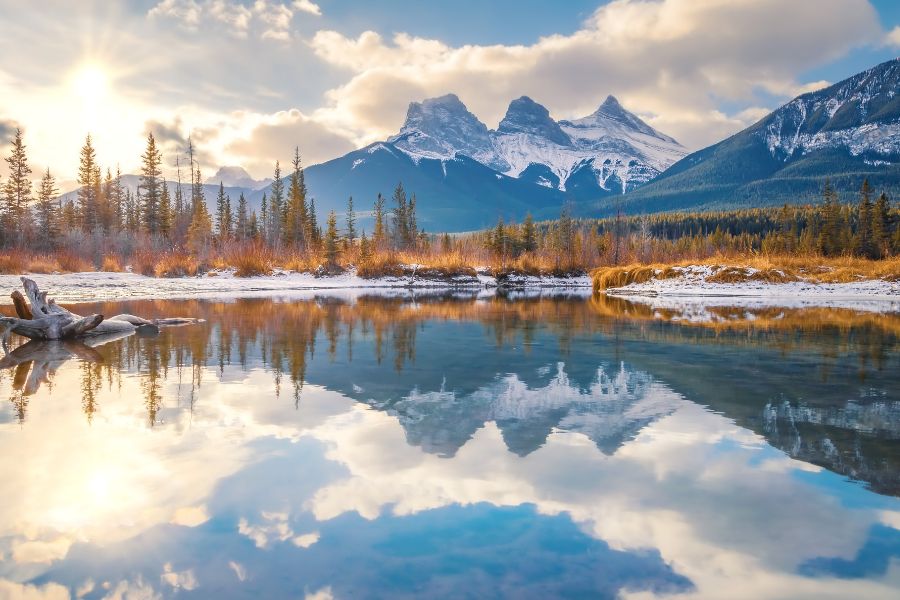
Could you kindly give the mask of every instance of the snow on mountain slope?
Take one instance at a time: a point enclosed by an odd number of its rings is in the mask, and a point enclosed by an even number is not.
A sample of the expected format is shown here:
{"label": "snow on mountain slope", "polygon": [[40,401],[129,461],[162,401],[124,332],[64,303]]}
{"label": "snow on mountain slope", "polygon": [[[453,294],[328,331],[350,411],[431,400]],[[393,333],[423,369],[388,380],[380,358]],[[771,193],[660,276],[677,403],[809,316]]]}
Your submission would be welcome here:
{"label": "snow on mountain slope", "polygon": [[410,104],[406,120],[400,133],[388,140],[416,161],[423,159],[452,160],[458,153],[467,156],[510,177],[522,178],[538,185],[566,190],[572,176],[578,173],[581,183],[586,169],[590,170],[594,191],[601,193],[620,193],[650,180],[686,154],[686,150],[672,138],[660,133],[626,110],[611,96],[592,114],[579,120],[555,122],[545,107],[524,96],[512,101],[497,130],[490,130],[474,116],[454,94]]}
{"label": "snow on mountain slope", "polygon": [[799,96],[773,113],[763,122],[757,134],[764,140],[772,157],[786,162],[797,154],[804,155],[820,149],[845,148],[854,156],[869,153],[888,155],[900,153],[900,94],[900,58],[879,65],[823,90]]}

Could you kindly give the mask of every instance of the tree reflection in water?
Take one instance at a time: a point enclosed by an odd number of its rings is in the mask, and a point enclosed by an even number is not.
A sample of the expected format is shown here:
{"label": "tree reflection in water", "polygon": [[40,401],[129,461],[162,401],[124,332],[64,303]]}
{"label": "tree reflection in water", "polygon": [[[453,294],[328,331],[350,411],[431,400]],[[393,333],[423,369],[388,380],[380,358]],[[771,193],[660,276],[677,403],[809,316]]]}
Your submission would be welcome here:
{"label": "tree reflection in water", "polygon": [[[82,307],[82,312],[143,314],[149,317],[182,313],[206,319],[205,324],[164,330],[156,337],[101,340],[90,346],[73,342],[25,343],[0,360],[0,389],[8,388],[16,419],[26,423],[29,397],[53,382],[54,374],[70,360],[81,370],[81,404],[89,422],[100,409],[96,398],[101,387],[121,387],[123,377],[139,378],[148,426],[158,425],[164,405],[194,409],[211,366],[221,379],[238,366],[242,372],[263,369],[271,375],[270,397],[281,399],[287,387],[295,408],[308,380],[400,417],[412,440],[443,439],[434,452],[450,453],[487,419],[497,418],[497,409],[479,410],[457,403],[510,373],[527,383],[532,372],[563,360],[572,385],[589,392],[599,363],[626,364],[630,370],[648,374],[686,398],[727,415],[791,455],[865,481],[880,492],[900,495],[900,376],[898,372],[900,316],[837,309],[709,308],[705,322],[695,322],[679,311],[654,309],[617,298],[596,296],[588,300],[559,297],[489,298],[431,296],[414,298],[361,297],[349,302],[329,296],[300,301],[244,299],[229,301],[143,301]],[[505,424],[509,431],[525,431],[539,439],[508,441],[525,454],[567,419],[558,407]],[[444,392],[443,381],[451,381],[457,405],[431,407],[437,413],[422,416],[423,398]],[[440,327],[448,321],[468,328],[469,337],[446,339]],[[369,382],[365,393],[356,390],[352,380]],[[621,441],[614,437],[608,450],[613,451]],[[630,428],[615,435],[635,435]]]}

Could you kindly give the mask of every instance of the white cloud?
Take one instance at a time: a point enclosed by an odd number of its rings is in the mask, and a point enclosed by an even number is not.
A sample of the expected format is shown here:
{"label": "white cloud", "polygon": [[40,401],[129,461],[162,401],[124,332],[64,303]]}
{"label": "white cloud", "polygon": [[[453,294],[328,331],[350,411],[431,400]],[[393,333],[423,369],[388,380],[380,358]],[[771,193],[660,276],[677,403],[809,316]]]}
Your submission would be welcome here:
{"label": "white cloud", "polygon": [[885,43],[891,46],[900,47],[900,26],[895,26],[885,37]]}
{"label": "white cloud", "polygon": [[806,87],[795,80],[798,73],[844,54],[852,47],[879,35],[880,29],[874,8],[865,0],[798,0],[787,4],[778,0],[616,0],[599,8],[577,33],[544,37],[533,45],[449,46],[441,42],[398,33],[389,42],[371,30],[351,39],[336,31],[319,31],[309,44],[322,61],[353,73],[350,80],[328,92],[330,117],[375,139],[392,133],[400,126],[408,101],[453,91],[491,127],[499,121],[510,99],[526,94],[547,105],[557,119],[590,113],[608,92],[616,95],[628,106],[691,147],[706,145],[748,124],[741,114],[724,115],[717,109],[722,100],[753,103],[760,90],[787,98]]}
{"label": "white cloud", "polygon": [[290,26],[296,10],[314,15],[321,15],[320,7],[308,0],[299,0],[291,4],[285,4],[277,0],[255,0],[251,6],[231,0],[162,0],[148,11],[147,16],[152,19],[173,19],[184,29],[195,33],[204,19],[224,25],[233,36],[244,39],[253,31],[262,39],[285,41],[291,39]]}
{"label": "white cloud", "polygon": [[315,3],[310,0],[294,0],[293,5],[298,11],[305,12],[317,16],[321,16],[322,13],[320,7]]}

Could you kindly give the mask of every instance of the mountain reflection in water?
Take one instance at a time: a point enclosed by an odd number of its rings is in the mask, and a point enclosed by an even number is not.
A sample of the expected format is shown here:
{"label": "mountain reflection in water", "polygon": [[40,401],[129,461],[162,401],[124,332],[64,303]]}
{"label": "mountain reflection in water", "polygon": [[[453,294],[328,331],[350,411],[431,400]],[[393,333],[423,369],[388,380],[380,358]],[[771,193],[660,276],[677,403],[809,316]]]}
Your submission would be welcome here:
{"label": "mountain reflection in water", "polygon": [[0,595],[62,591],[88,598],[140,592],[204,597],[259,596],[574,596],[613,597],[626,592],[707,597],[735,588],[747,596],[892,597],[900,586],[900,317],[831,309],[711,309],[705,323],[613,298],[339,298],[324,296],[306,300],[142,301],[81,307],[82,312],[189,315],[207,319],[203,325],[166,329],[158,336],[81,342],[21,344],[0,361],[0,394],[10,399],[0,413],[0,451],[8,458],[0,490],[7,501],[0,511]]}

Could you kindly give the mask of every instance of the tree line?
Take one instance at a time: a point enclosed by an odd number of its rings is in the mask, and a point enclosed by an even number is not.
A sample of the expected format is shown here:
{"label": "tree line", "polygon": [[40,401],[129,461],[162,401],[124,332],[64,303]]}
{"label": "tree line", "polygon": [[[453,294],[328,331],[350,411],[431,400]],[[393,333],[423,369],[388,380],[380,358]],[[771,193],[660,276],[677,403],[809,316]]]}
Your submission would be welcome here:
{"label": "tree line", "polygon": [[163,156],[152,133],[148,134],[145,150],[141,157],[140,182],[135,193],[123,185],[121,170],[101,169],[90,134],[80,150],[77,178],[78,188],[74,198],[65,201],[59,194],[55,177],[47,170],[34,191],[22,130],[17,128],[9,156],[5,159],[10,173],[2,188],[3,200],[0,204],[0,246],[52,251],[66,234],[100,237],[122,234],[144,235],[163,247],[183,248],[194,253],[201,253],[230,242],[258,242],[278,251],[325,251],[332,259],[341,250],[356,244],[372,251],[377,248],[407,249],[415,247],[426,237],[418,225],[415,193],[409,197],[400,182],[394,191],[391,209],[379,193],[372,207],[375,223],[371,238],[358,230],[353,198],[348,199],[344,227],[339,229],[336,214],[331,210],[323,229],[318,222],[315,200],[308,194],[299,149],[295,147],[291,172],[284,178],[279,162],[275,162],[272,187],[263,195],[259,213],[250,207],[243,191],[233,200],[220,181],[212,215],[207,207],[201,170],[190,137],[187,144],[187,176],[183,179],[181,156],[176,159],[176,179],[173,183],[162,175]]}

